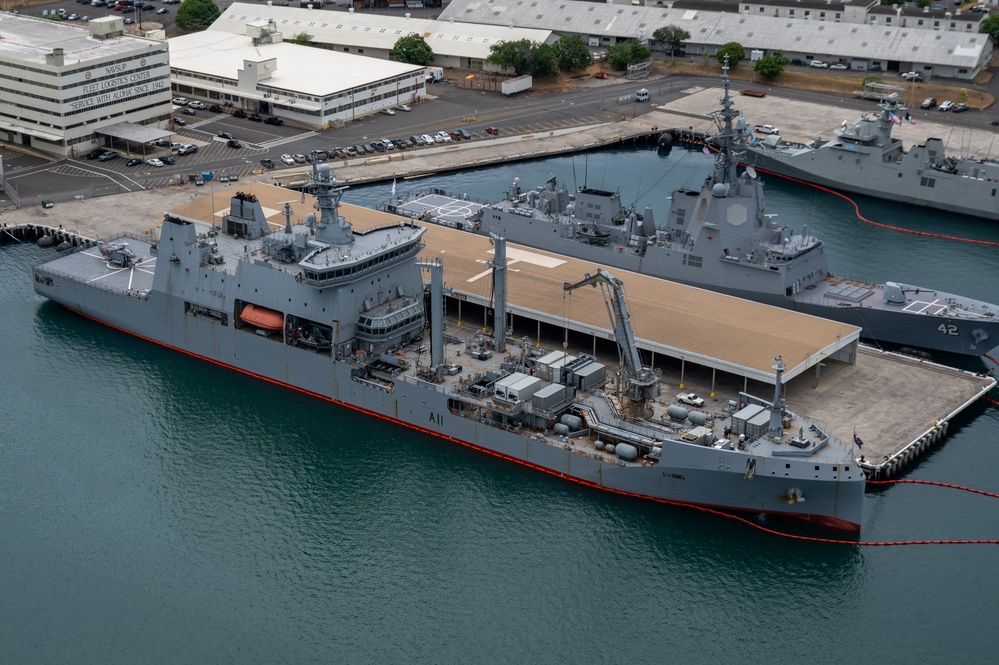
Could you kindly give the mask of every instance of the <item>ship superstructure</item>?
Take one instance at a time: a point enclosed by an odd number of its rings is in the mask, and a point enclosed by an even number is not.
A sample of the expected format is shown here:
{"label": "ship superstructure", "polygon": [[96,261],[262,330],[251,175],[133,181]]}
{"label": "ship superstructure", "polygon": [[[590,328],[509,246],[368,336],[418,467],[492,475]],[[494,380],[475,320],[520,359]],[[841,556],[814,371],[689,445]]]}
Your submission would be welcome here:
{"label": "ship superstructure", "polygon": [[[444,330],[444,264],[418,259],[425,228],[402,218],[364,232],[356,231],[338,209],[342,192],[327,165],[315,166],[307,189],[315,194],[315,211],[293,225],[291,205],[285,203],[285,225],[271,228],[256,197],[237,193],[218,227],[169,213],[164,217],[158,246],[137,238],[116,238],[117,252],[91,247],[46,262],[34,268],[35,291],[86,316],[151,341],[391,421],[598,488],[650,499],[797,517],[856,532],[861,524],[865,476],[848,451],[821,429],[783,407],[779,365],[773,399],[743,394],[729,413],[687,409],[658,399],[659,373],[643,365],[630,326],[622,282],[604,271],[571,287],[602,284],[625,367],[619,372],[588,355],[538,349],[527,340],[508,340],[501,329],[491,337],[480,331]],[[497,235],[492,265],[498,300],[504,298],[505,239]]]}
{"label": "ship superstructure", "polygon": [[712,114],[717,129],[708,140],[714,155],[714,169],[699,188],[673,190],[668,216],[658,221],[649,207],[643,213],[623,204],[619,193],[584,187],[572,194],[553,177],[539,188],[525,190],[517,180],[501,202],[478,203],[437,190],[422,192],[382,207],[386,210],[476,233],[497,232],[516,243],[855,325],[861,328],[863,337],[883,343],[968,355],[982,355],[999,344],[999,306],[922,286],[887,281],[882,284],[839,278],[830,274],[825,245],[804,226],[797,230],[767,211],[763,186],[754,167],[739,173],[737,166],[747,160],[749,128],[744,117],[733,107],[726,68],[721,108]]}

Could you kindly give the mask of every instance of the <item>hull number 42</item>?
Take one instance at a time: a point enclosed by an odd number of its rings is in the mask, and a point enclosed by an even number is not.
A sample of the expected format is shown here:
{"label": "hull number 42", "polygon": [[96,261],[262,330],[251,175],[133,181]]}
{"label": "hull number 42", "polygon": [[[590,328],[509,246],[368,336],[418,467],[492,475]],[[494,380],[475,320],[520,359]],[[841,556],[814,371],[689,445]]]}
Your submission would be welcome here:
{"label": "hull number 42", "polygon": [[943,334],[956,336],[960,334],[957,326],[953,324],[942,324],[937,328]]}

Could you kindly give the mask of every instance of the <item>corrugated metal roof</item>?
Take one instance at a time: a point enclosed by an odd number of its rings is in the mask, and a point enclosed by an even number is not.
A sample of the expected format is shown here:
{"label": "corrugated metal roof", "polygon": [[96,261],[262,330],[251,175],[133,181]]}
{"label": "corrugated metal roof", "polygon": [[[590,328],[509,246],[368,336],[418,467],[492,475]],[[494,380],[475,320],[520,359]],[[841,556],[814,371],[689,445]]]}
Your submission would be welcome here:
{"label": "corrugated metal roof", "polygon": [[278,30],[288,39],[302,32],[307,32],[315,43],[333,44],[391,50],[399,38],[412,34],[422,35],[437,55],[484,59],[490,55],[490,46],[505,41],[527,40],[544,43],[553,38],[550,30],[468,23],[379,15],[367,13],[335,12],[288,7],[260,5],[237,2],[228,7],[212,25],[212,29],[244,35],[246,23],[273,19]]}
{"label": "corrugated metal roof", "polygon": [[979,65],[985,50],[990,48],[988,35],[981,34],[817,21],[692,10],[598,4],[571,0],[453,0],[443,11],[440,18],[496,25],[530,25],[560,33],[625,38],[649,37],[659,27],[676,24],[691,33],[690,43],[716,47],[735,40],[745,47],[791,53],[808,52],[814,55],[924,63],[973,69]]}

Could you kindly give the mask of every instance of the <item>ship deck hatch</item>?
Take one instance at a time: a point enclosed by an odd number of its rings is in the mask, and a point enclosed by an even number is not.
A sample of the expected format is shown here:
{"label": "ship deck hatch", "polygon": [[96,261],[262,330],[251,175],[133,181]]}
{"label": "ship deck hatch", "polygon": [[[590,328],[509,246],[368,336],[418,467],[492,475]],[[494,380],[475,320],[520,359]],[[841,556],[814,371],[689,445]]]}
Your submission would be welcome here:
{"label": "ship deck hatch", "polygon": [[867,287],[859,285],[846,283],[842,283],[829,290],[825,295],[830,298],[856,303],[860,303],[867,298],[874,294],[873,290]]}

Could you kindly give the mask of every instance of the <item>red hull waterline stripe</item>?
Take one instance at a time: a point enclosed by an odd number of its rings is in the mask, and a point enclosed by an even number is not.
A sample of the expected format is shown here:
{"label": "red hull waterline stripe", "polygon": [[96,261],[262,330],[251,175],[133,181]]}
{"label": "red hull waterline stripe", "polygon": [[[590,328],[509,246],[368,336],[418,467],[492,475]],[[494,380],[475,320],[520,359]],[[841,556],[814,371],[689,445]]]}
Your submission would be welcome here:
{"label": "red hull waterline stripe", "polygon": [[[269,383],[283,387],[433,436],[441,438],[582,485],[617,494],[656,502],[677,507],[689,508],[717,516],[738,521],[769,534],[801,541],[860,546],[880,546],[950,544],[999,544],[999,539],[989,540],[923,540],[901,541],[863,541],[835,538],[826,538],[785,533],[769,528],[747,518],[713,506],[682,502],[610,488],[564,474],[526,461],[484,448],[478,445],[374,412],[355,405],[239,368],[159,341],[119,327],[67,306],[72,311],[86,318],[119,331],[172,350]],[[859,533],[861,526],[838,518],[771,511],[771,514],[790,517],[849,533]],[[939,484],[929,481],[923,481],[927,484]]]}

